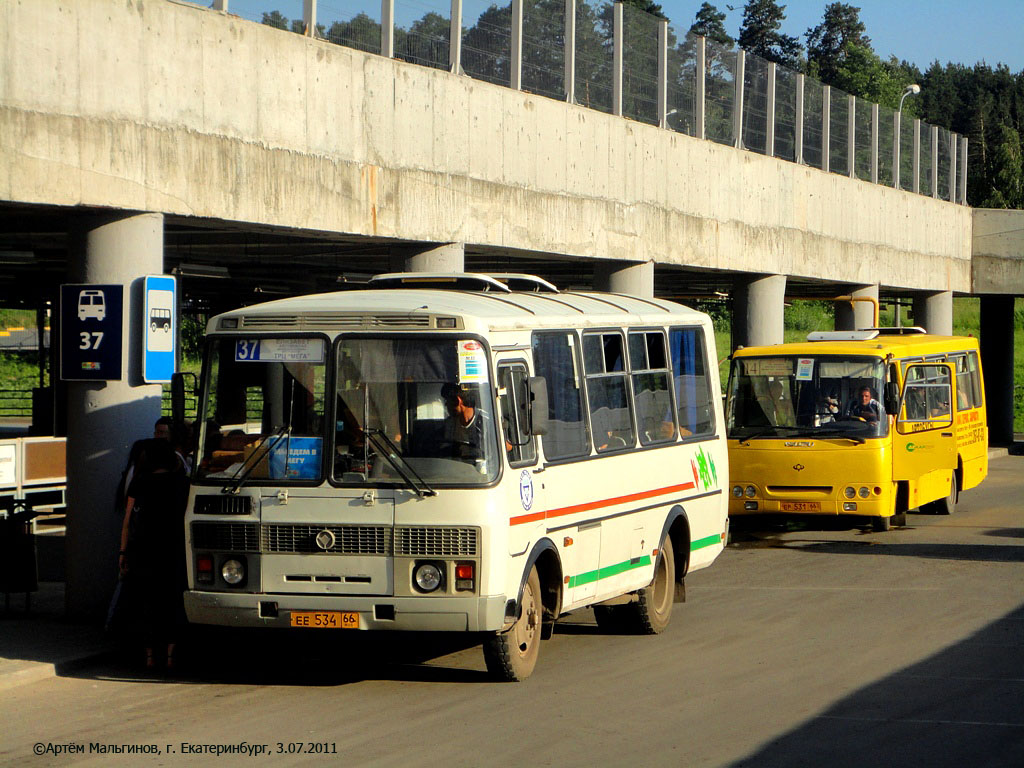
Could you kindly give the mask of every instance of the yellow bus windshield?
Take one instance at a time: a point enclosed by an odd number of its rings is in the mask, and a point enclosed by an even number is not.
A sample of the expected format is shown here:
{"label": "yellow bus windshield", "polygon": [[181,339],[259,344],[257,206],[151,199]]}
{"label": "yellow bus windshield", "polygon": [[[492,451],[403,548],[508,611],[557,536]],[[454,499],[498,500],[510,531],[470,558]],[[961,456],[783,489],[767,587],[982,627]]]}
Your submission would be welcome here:
{"label": "yellow bus windshield", "polygon": [[850,437],[858,440],[888,435],[888,423],[883,402],[885,364],[880,358],[837,355],[781,355],[758,357],[738,357],[733,359],[727,410],[728,437],[734,439],[772,438],[810,436]]}

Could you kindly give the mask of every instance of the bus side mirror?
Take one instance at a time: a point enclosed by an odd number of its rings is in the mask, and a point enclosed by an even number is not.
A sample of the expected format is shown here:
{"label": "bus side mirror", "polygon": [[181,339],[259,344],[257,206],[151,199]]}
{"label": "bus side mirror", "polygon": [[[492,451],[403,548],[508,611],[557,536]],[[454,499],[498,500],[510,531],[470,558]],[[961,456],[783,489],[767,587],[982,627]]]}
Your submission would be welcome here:
{"label": "bus side mirror", "polygon": [[530,411],[531,417],[531,435],[545,435],[548,430],[548,398],[546,381],[545,377],[529,377],[529,385],[531,405]]}
{"label": "bus side mirror", "polygon": [[897,414],[899,407],[900,396],[898,383],[890,381],[885,383],[884,400],[883,404],[886,412],[893,415]]}

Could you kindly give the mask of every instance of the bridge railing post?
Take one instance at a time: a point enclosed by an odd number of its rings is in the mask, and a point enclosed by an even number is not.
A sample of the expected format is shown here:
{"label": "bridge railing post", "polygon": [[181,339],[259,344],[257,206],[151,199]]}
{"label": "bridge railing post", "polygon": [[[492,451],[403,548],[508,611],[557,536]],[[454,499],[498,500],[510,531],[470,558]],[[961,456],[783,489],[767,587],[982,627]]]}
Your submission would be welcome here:
{"label": "bridge railing post", "polygon": [[893,187],[900,190],[901,134],[901,114],[897,111],[893,113],[893,145],[892,149],[893,169]]}
{"label": "bridge railing post", "polygon": [[576,0],[565,0],[564,37],[564,86],[566,101],[570,103],[575,103],[575,62]]}
{"label": "bridge railing post", "polygon": [[705,117],[706,113],[706,38],[699,35],[696,39],[695,52],[696,58],[694,90],[695,123],[694,130],[694,136],[700,139],[706,139]]}
{"label": "bridge railing post", "polygon": [[766,125],[765,154],[770,157],[774,157],[775,153],[776,96],[776,85],[777,63],[769,62],[767,68],[766,101]]}
{"label": "bridge railing post", "polygon": [[931,196],[936,199],[938,198],[938,163],[939,147],[938,126],[930,126],[931,140]]}
{"label": "bridge railing post", "polygon": [[667,102],[668,66],[668,19],[660,19],[658,23],[658,48],[657,83],[657,113],[658,125],[664,129],[668,128],[667,114],[668,110]]}
{"label": "bridge railing post", "polygon": [[623,94],[623,6],[623,2],[615,2],[613,6],[613,60],[612,83],[612,115],[622,116]]}
{"label": "bridge railing post", "polygon": [[804,74],[796,74],[795,111],[794,142],[794,161],[798,164],[804,164],[803,152],[804,144],[805,76]]}
{"label": "bridge railing post", "polygon": [[968,148],[968,137],[965,136],[960,138],[960,153],[961,157],[960,162],[959,191],[959,202],[963,205],[967,205],[967,170]]}
{"label": "bridge railing post", "polygon": [[920,194],[920,162],[921,140],[921,119],[915,119],[913,133],[913,147],[912,170],[913,176],[912,189],[915,194]]}
{"label": "bridge railing post", "polygon": [[309,37],[316,37],[316,30],[317,0],[304,0],[303,7],[303,12],[304,34]]}
{"label": "bridge railing post", "polygon": [[877,184],[879,179],[879,105],[874,102],[871,106],[870,145],[870,175],[872,183]]}
{"label": "bridge railing post", "polygon": [[523,30],[523,0],[512,0],[511,7],[512,14],[510,36],[510,87],[515,90],[522,90],[522,60],[523,48],[522,44]]}
{"label": "bridge railing post", "polygon": [[735,92],[733,106],[733,124],[734,146],[739,149],[743,147],[742,135],[743,123],[743,104],[745,77],[745,50],[739,48],[737,52],[735,76]]}
{"label": "bridge railing post", "polygon": [[948,149],[950,158],[949,183],[949,202],[956,203],[957,183],[957,141],[958,137],[956,133],[950,131],[950,136]]}
{"label": "bridge railing post", "polygon": [[455,74],[461,73],[462,13],[462,0],[451,0],[450,28],[449,49],[449,71]]}
{"label": "bridge railing post", "polygon": [[848,176],[856,179],[856,96],[848,94],[847,97],[848,110],[847,161]]}
{"label": "bridge railing post", "polygon": [[822,85],[822,92],[822,170],[826,172],[830,172],[830,152],[831,102],[831,87],[827,85]]}
{"label": "bridge railing post", "polygon": [[381,55],[388,58],[394,58],[394,0],[381,0]]}

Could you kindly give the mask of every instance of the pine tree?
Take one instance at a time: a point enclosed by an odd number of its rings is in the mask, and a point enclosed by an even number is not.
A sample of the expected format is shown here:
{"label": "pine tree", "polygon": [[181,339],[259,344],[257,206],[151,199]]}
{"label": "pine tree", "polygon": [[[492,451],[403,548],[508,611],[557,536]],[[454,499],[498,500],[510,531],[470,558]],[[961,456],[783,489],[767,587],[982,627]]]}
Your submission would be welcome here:
{"label": "pine tree", "polygon": [[835,2],[826,6],[821,24],[809,29],[805,35],[807,42],[808,74],[829,85],[833,83],[839,68],[846,57],[846,47],[850,43],[871,51],[871,40],[866,34],[866,28],[859,16],[860,8],[843,3]]}
{"label": "pine tree", "polygon": [[745,7],[739,38],[739,45],[749,53],[793,70],[802,70],[801,54],[803,47],[797,38],[778,32],[785,17],[785,6],[780,6],[773,0],[749,0]]}

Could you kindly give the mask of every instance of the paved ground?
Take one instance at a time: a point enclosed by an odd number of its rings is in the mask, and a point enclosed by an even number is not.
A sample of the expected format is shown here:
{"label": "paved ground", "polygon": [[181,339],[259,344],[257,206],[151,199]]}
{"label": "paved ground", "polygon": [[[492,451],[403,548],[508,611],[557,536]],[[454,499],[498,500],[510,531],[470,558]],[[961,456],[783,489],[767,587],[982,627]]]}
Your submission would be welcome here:
{"label": "paved ground", "polygon": [[[953,518],[911,515],[906,527],[885,534],[841,527],[755,527],[740,531],[715,566],[688,578],[688,596],[665,635],[649,638],[598,632],[588,611],[572,616],[544,646],[535,676],[521,686],[489,683],[479,652],[466,638],[319,634],[202,632],[193,637],[184,669],[171,677],[146,673],[132,656],[81,657],[111,648],[95,629],[62,623],[47,605],[59,605],[59,593],[50,586],[37,597],[33,617],[6,618],[0,626],[0,714],[5,724],[0,743],[0,764],[36,765],[107,764],[111,755],[89,752],[89,743],[151,745],[163,753],[151,759],[122,757],[122,764],[184,764],[189,744],[267,743],[276,765],[314,761],[315,757],[287,753],[292,744],[324,744],[346,763],[408,766],[427,762],[464,764],[838,766],[1014,766],[1024,764],[1024,456],[997,458],[983,488],[965,493]],[[36,744],[83,744],[84,754],[31,756]],[[234,755],[217,764],[250,764],[252,759]]]}

